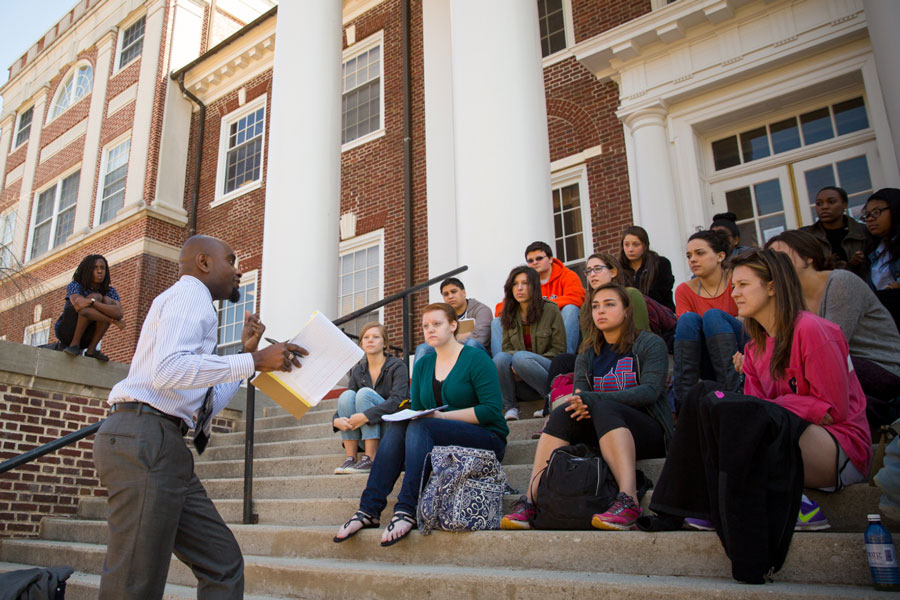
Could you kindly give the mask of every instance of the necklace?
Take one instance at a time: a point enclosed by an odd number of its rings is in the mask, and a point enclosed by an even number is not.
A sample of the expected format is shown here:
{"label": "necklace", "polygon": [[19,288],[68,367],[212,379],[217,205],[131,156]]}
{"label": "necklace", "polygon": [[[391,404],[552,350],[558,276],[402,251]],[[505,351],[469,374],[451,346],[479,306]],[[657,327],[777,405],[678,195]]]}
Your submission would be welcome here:
{"label": "necklace", "polygon": [[721,272],[719,282],[718,282],[713,294],[703,288],[702,281],[698,276],[698,281],[699,291],[698,295],[702,297],[704,291],[706,292],[707,296],[711,298],[715,297],[719,295],[719,289],[724,279],[724,268]]}

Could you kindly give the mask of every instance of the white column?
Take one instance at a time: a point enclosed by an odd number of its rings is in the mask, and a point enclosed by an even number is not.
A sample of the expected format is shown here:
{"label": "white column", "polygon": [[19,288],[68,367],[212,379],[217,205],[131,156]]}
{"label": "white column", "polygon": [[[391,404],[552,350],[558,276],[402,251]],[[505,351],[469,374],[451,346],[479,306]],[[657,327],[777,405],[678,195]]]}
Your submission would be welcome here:
{"label": "white column", "polygon": [[[45,120],[45,109],[49,88],[45,86],[39,93],[34,104],[32,124],[30,130],[19,200],[13,246],[17,251],[26,247],[26,237],[30,223],[27,217],[30,213],[29,206],[33,190],[34,176],[40,152],[40,144],[41,134]],[[21,255],[24,262],[28,260],[28,255]]]}
{"label": "white column", "polygon": [[[90,104],[85,141],[73,232],[75,236],[84,235],[89,232],[92,226],[91,218],[91,206],[97,182],[95,178],[104,113],[106,105],[106,95],[109,72],[116,36],[115,30],[110,30],[98,42],[98,51],[94,74],[94,82]],[[103,174],[101,172],[100,177],[102,181]]]}
{"label": "white column", "polygon": [[160,48],[162,40],[165,2],[157,1],[148,8],[145,23],[145,31],[138,84],[134,118],[130,144],[124,207],[143,206],[146,202],[144,195],[144,187],[147,168],[153,108],[155,100],[156,80],[158,71]]}
{"label": "white column", "polygon": [[[16,120],[16,113],[11,113],[5,118],[0,121],[0,193],[5,187],[5,182],[6,166],[8,155],[11,145],[11,140]],[[0,199],[1,204],[3,199]]]}
{"label": "white column", "polygon": [[[863,2],[870,41],[874,55],[875,65],[889,124],[889,132],[879,132],[879,140],[885,139],[892,140],[893,156],[890,164],[885,165],[886,184],[893,187],[900,186],[900,182],[887,174],[897,174],[900,160],[900,101],[900,46],[897,42],[896,28],[900,23],[900,3],[895,0],[865,0]],[[885,153],[879,144],[880,154]]]}
{"label": "white column", "polygon": [[666,126],[667,111],[660,106],[641,110],[626,117],[625,122],[632,139],[632,146],[635,180],[632,184],[632,191],[636,193],[638,210],[634,215],[635,224],[644,227],[648,232],[651,248],[671,261],[676,281],[683,281],[687,275],[682,257],[685,245],[679,219],[679,213],[670,158]]}
{"label": "white column", "polygon": [[[426,174],[427,196],[428,256],[429,278],[461,266],[457,243],[457,209],[455,197],[455,176],[454,163],[452,63],[450,31],[450,0],[429,0],[422,3],[424,71]],[[432,286],[429,291],[431,302],[440,301],[441,297],[438,286]],[[465,280],[472,273],[466,272],[459,276]]]}
{"label": "white column", "polygon": [[294,335],[312,311],[318,310],[332,320],[337,317],[337,277],[339,242],[338,233],[340,200],[342,15],[340,1],[294,0],[279,4],[276,30],[271,119],[269,131],[261,290],[261,316],[273,338],[285,338]]}
{"label": "white column", "polygon": [[536,3],[519,0],[452,0],[450,19],[452,50],[453,95],[458,255],[461,262],[471,268],[463,275],[468,293],[491,306],[502,298],[502,286],[511,267],[524,263],[524,249],[531,241],[542,240],[553,246],[554,238],[547,120]]}

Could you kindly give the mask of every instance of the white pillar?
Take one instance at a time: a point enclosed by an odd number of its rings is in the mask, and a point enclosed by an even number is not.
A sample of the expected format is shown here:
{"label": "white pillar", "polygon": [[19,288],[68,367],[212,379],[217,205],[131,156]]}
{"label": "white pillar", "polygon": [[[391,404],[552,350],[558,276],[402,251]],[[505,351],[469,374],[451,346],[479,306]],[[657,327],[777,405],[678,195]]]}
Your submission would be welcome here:
{"label": "white pillar", "polygon": [[[27,249],[26,238],[30,224],[28,216],[33,188],[34,176],[40,152],[41,133],[45,122],[45,110],[49,89],[45,85],[37,96],[34,104],[32,123],[28,143],[17,212],[17,219],[13,245],[15,249]],[[24,253],[21,257],[24,263],[30,258]]]}
{"label": "white pillar", "polygon": [[[885,165],[885,175],[896,173],[900,164],[900,97],[900,46],[897,42],[896,30],[900,22],[900,3],[895,0],[863,0],[867,27],[875,61],[875,65],[889,124],[889,132],[879,132],[879,139],[885,137],[893,142],[893,164]],[[894,187],[900,185],[900,181],[888,179],[885,184]]]}
{"label": "white pillar", "polygon": [[[11,140],[16,120],[16,113],[11,113],[0,121],[0,193],[5,187],[5,182],[6,166],[8,155],[11,145]],[[5,198],[0,198],[1,205]]]}
{"label": "white pillar", "polygon": [[651,107],[626,116],[625,122],[631,136],[635,179],[631,187],[637,194],[637,205],[639,209],[634,215],[635,223],[647,229],[651,248],[671,261],[676,281],[686,280],[685,260],[680,260],[684,252],[685,241],[682,235],[672,169],[670,161],[666,124],[667,111],[661,107]]}
{"label": "white pillar", "polygon": [[[112,54],[114,49],[116,32],[113,30],[106,33],[98,42],[98,52],[94,72],[94,82],[90,104],[85,141],[73,232],[75,236],[83,235],[89,232],[92,226],[91,215],[91,206],[97,182],[95,178],[104,113],[106,106],[106,94]],[[100,179],[104,178],[101,172]]]}
{"label": "white pillar", "polygon": [[130,144],[124,207],[142,206],[146,204],[144,190],[151,133],[152,114],[156,95],[156,80],[158,72],[160,49],[162,41],[166,1],[157,1],[148,8],[145,23],[145,31],[138,84],[134,118]]}
{"label": "white pillar", "polygon": [[452,0],[450,20],[452,60],[458,254],[461,262],[471,268],[463,275],[468,293],[491,306],[502,298],[502,286],[511,267],[524,263],[524,249],[531,241],[542,240],[554,246],[548,131],[536,2],[517,0]]}
{"label": "white pillar", "polygon": [[[450,31],[450,0],[429,0],[422,3],[424,71],[426,172],[427,200],[428,254],[429,278],[461,266],[457,243],[457,209],[455,197],[455,176],[454,163],[452,61]],[[431,302],[441,301],[439,286],[432,286],[429,291]],[[465,272],[459,276],[465,281],[471,273]]]}
{"label": "white pillar", "polygon": [[273,338],[284,338],[294,335],[312,311],[318,310],[332,320],[337,317],[338,233],[340,200],[342,15],[340,1],[294,0],[280,3],[277,18],[270,131],[267,155],[266,195],[262,261],[261,316]]}

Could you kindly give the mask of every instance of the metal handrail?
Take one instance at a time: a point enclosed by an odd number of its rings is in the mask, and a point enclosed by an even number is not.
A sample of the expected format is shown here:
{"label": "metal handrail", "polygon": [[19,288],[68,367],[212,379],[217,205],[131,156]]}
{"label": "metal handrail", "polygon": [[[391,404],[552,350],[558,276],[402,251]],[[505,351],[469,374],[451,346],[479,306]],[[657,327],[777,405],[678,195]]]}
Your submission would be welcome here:
{"label": "metal handrail", "polygon": [[17,456],[0,463],[0,474],[4,473],[12,469],[17,467],[76,442],[95,433],[104,421],[104,419],[89,426],[77,431],[68,434],[44,445],[34,448]]}

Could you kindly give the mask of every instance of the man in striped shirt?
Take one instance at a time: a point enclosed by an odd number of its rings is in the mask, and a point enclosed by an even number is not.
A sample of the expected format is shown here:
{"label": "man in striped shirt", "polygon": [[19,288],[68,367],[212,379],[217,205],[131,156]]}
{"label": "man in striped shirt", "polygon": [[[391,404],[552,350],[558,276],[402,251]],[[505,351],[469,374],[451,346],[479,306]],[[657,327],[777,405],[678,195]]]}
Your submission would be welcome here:
{"label": "man in striped shirt", "polygon": [[294,353],[307,354],[295,344],[276,344],[257,350],[264,327],[258,316],[246,312],[242,337],[243,353],[224,357],[216,355],[217,317],[214,300],[238,300],[241,273],[237,267],[235,254],[227,243],[209,236],[192,236],[182,246],[178,281],[154,300],[144,322],[128,376],[113,387],[109,395],[110,414],[95,437],[94,458],[101,482],[108,489],[109,537],[99,598],[144,600],[162,598],[172,552],[190,567],[198,579],[198,598],[243,598],[243,562],[240,549],[193,470],[193,456],[182,438],[189,428],[201,429],[196,419],[210,390],[213,416],[226,406],[243,379],[251,377],[255,371],[289,370],[301,366]]}

